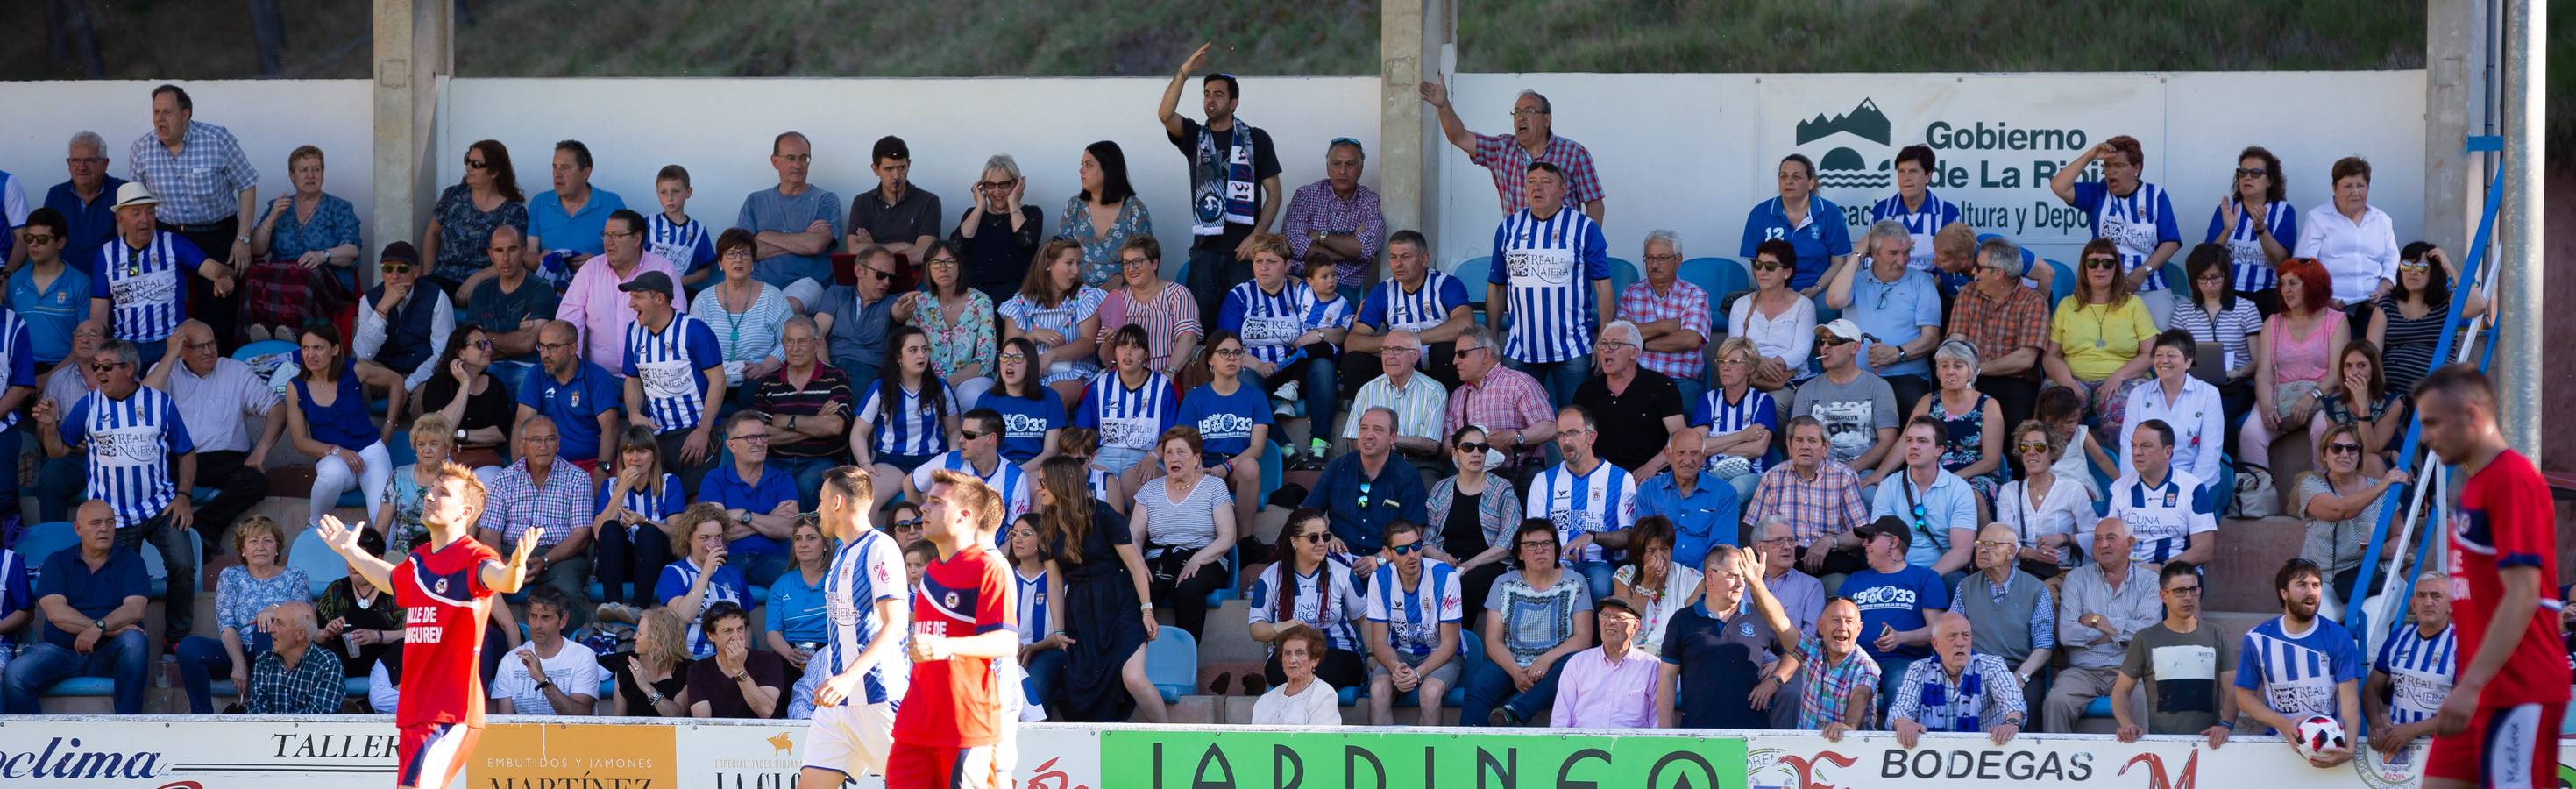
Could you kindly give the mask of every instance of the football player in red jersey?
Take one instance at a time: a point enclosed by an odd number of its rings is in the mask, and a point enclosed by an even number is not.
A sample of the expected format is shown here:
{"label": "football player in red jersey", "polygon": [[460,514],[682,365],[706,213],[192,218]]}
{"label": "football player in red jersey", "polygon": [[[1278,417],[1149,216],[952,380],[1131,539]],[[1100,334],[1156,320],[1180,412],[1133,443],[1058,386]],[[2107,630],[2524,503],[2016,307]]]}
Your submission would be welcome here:
{"label": "football player in red jersey", "polygon": [[2470,366],[2453,365],[2435,370],[2416,387],[2423,440],[2445,463],[2456,464],[2468,475],[2449,523],[2453,618],[2457,628],[2457,680],[2433,719],[2434,742],[2425,766],[2425,789],[2546,786],[2556,773],[2559,726],[2570,696],[2570,668],[2561,647],[2563,603],[2554,584],[2558,576],[2554,508],[2549,487],[2529,459],[2511,450],[2497,427],[2497,399],[2489,379]]}
{"label": "football player in red jersey", "polygon": [[1001,719],[1001,684],[991,662],[1015,658],[1018,644],[1009,597],[1011,588],[1002,559],[991,550],[990,540],[978,537],[997,528],[1005,507],[1001,496],[974,476],[943,468],[935,473],[923,506],[924,536],[939,548],[941,559],[926,569],[914,595],[910,655],[914,663],[910,689],[897,715],[887,773],[887,789],[988,789],[1007,783],[994,756],[1001,728],[1012,724]]}
{"label": "football player in red jersey", "polygon": [[316,526],[317,533],[372,585],[393,591],[397,603],[407,611],[403,660],[407,672],[395,720],[399,729],[398,786],[408,789],[441,789],[450,783],[466,761],[484,724],[485,695],[477,661],[493,596],[520,590],[531,553],[541,540],[542,529],[530,528],[506,564],[495,551],[467,535],[485,508],[485,489],[467,467],[444,463],[423,495],[421,518],[431,537],[398,565],[366,552],[357,542],[364,523],[346,527],[334,516],[325,514]]}

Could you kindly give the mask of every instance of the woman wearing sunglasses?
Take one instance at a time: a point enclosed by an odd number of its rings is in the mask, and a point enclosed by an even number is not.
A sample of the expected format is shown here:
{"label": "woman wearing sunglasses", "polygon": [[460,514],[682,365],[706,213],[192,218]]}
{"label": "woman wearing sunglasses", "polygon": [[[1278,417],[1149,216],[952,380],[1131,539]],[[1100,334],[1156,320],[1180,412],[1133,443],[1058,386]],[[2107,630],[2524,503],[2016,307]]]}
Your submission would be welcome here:
{"label": "woman wearing sunglasses", "polygon": [[2081,269],[2074,292],[2056,306],[2042,360],[2049,383],[2086,395],[2090,410],[2100,418],[2095,428],[2097,438],[2106,443],[2119,436],[2130,389],[2147,380],[2152,340],[2158,330],[2144,302],[2133,293],[2131,279],[2121,275],[2121,248],[2108,239],[2097,238],[2087,243],[2079,254]]}
{"label": "woman wearing sunglasses", "polygon": [[2080,523],[2088,527],[2095,519],[2089,492],[2078,482],[2058,476],[2055,466],[2066,447],[2047,423],[2033,418],[2015,427],[2010,436],[2012,455],[2023,469],[2018,479],[2005,483],[1996,495],[1995,520],[2014,528],[2020,536],[2019,569],[2043,580],[2051,580],[2077,565],[2075,537]]}
{"label": "woman wearing sunglasses", "polygon": [[[2291,255],[2291,246],[2300,238],[2299,211],[2285,199],[2285,183],[2278,158],[2262,146],[2249,146],[2240,153],[2229,192],[2213,210],[2204,243],[2220,245],[2222,272],[2231,268],[2234,284],[2264,304],[2276,306],[2277,265]],[[2196,268],[2190,273],[2196,280],[2191,292],[2198,297],[2200,272]]]}
{"label": "woman wearing sunglasses", "polygon": [[355,486],[362,491],[384,491],[393,468],[385,441],[398,421],[389,418],[379,428],[370,417],[367,390],[372,387],[389,391],[389,414],[402,414],[407,396],[405,384],[396,373],[378,365],[357,363],[342,354],[339,333],[329,323],[315,322],[304,328],[291,382],[295,395],[288,413],[289,438],[297,451],[315,459],[315,479],[310,493],[308,524],[335,509],[341,495]]}
{"label": "woman wearing sunglasses", "polygon": [[2339,375],[2338,364],[2351,335],[2346,313],[2333,308],[2328,274],[2324,266],[2312,258],[2296,257],[2284,261],[2280,268],[2281,312],[2268,319],[2258,344],[2255,389],[2258,401],[2255,418],[2246,419],[2239,431],[2239,457],[2248,464],[2271,467],[2270,443],[2277,437],[2307,426],[2329,394],[2327,387]]}
{"label": "woman wearing sunglasses", "polygon": [[[1262,572],[1248,593],[1250,633],[1254,640],[1270,646],[1262,678],[1273,687],[1287,682],[1280,656],[1281,637],[1301,627],[1319,629],[1328,644],[1325,651],[1314,656],[1316,676],[1332,687],[1364,687],[1367,680],[1358,623],[1366,618],[1368,601],[1358,589],[1347,562],[1329,555],[1333,537],[1325,511],[1314,508],[1300,508],[1289,516],[1273,555],[1279,558]],[[1259,693],[1247,676],[1244,689],[1247,694]],[[1222,677],[1216,692],[1225,693]]]}
{"label": "woman wearing sunglasses", "polygon": [[453,461],[473,468],[500,467],[510,462],[501,449],[509,442],[518,404],[507,385],[488,371],[494,360],[493,342],[480,326],[470,322],[458,325],[434,367],[436,374],[423,386],[413,414],[439,413],[457,426],[456,447],[451,456]]}
{"label": "woman wearing sunglasses", "polygon": [[2367,474],[2362,462],[2365,453],[2360,426],[2340,423],[2323,430],[2319,444],[2323,461],[2319,472],[2304,476],[2296,496],[2308,521],[2299,557],[2317,563],[2332,584],[2336,603],[2350,599],[2366,549],[2393,486],[2407,483],[2411,478],[2403,469],[2380,475]]}
{"label": "woman wearing sunglasses", "polygon": [[1756,245],[1751,265],[1757,289],[1734,300],[1729,309],[1730,336],[1750,339],[1759,355],[1749,372],[1751,385],[1766,392],[1780,392],[1805,371],[1813,348],[1816,321],[1815,302],[1789,287],[1797,258],[1796,247],[1786,240],[1772,239]]}
{"label": "woman wearing sunglasses", "polygon": [[1509,480],[1492,475],[1488,465],[1492,448],[1484,429],[1470,424],[1451,433],[1448,443],[1457,473],[1432,485],[1427,496],[1428,528],[1424,529],[1426,555],[1455,567],[1461,575],[1463,622],[1471,629],[1483,610],[1484,595],[1507,569],[1505,560],[1511,551],[1505,532],[1520,522],[1524,507]]}
{"label": "woman wearing sunglasses", "polygon": [[[2446,252],[2425,241],[2408,243],[2397,266],[2397,278],[2390,291],[2378,298],[2366,332],[2367,338],[2383,350],[2385,365],[2383,372],[2389,392],[2402,396],[2411,395],[2415,382],[2429,372],[2452,309],[2454,284],[2460,281],[2457,266]],[[2460,315],[2464,320],[2482,315],[2487,301],[2482,288],[2473,288]]]}

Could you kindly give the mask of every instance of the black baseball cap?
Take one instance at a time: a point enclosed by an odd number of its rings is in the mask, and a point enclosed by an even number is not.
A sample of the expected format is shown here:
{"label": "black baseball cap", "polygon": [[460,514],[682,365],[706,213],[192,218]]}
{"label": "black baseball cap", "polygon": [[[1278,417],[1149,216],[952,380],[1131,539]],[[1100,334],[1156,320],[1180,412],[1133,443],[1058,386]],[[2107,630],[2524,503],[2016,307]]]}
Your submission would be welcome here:
{"label": "black baseball cap", "polygon": [[1871,536],[1884,534],[1895,538],[1903,545],[1910,545],[1911,533],[1907,523],[1897,516],[1887,515],[1855,528],[1854,532],[1865,541]]}
{"label": "black baseball cap", "polygon": [[619,290],[625,292],[657,292],[676,299],[674,284],[668,275],[659,271],[646,271],[619,286]]}
{"label": "black baseball cap", "polygon": [[1614,597],[1605,597],[1595,602],[1595,612],[1597,616],[1612,608],[1624,610],[1631,615],[1642,618],[1643,613],[1638,607],[1622,598]]}

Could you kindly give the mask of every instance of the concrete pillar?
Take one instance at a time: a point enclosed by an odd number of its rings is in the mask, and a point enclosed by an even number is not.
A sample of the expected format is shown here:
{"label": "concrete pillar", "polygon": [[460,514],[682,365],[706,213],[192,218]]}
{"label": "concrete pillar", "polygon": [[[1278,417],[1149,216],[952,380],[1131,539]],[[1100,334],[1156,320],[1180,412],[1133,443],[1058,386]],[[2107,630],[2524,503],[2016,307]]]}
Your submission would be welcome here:
{"label": "concrete pillar", "polygon": [[[373,0],[373,213],[369,222],[372,248],[362,251],[362,263],[393,239],[418,243],[435,199],[437,187],[434,124],[444,78],[453,73],[453,0]],[[372,277],[372,266],[360,265],[361,277]]]}
{"label": "concrete pillar", "polygon": [[2501,96],[2498,130],[2506,146],[2500,163],[2503,192],[2495,239],[2503,265],[2498,286],[2500,345],[2493,369],[2509,372],[2500,380],[2503,434],[2516,450],[2542,462],[2543,384],[2545,330],[2543,261],[2545,100],[2547,0],[2502,0],[2503,30],[2498,84]]}
{"label": "concrete pillar", "polygon": [[2447,249],[2466,251],[2479,219],[2487,176],[2483,158],[2463,153],[2466,137],[2484,133],[2491,114],[2486,86],[2489,0],[2428,0],[2426,68],[2424,237]]}
{"label": "concrete pillar", "polygon": [[[1437,239],[1439,169],[1446,145],[1438,130],[1436,116],[1421,102],[1416,86],[1442,64],[1442,54],[1454,31],[1454,16],[1448,0],[1391,0],[1381,4],[1381,126],[1379,150],[1370,157],[1378,173],[1382,209],[1389,230],[1414,229]],[[1447,251],[1434,248],[1437,261],[1451,258]]]}

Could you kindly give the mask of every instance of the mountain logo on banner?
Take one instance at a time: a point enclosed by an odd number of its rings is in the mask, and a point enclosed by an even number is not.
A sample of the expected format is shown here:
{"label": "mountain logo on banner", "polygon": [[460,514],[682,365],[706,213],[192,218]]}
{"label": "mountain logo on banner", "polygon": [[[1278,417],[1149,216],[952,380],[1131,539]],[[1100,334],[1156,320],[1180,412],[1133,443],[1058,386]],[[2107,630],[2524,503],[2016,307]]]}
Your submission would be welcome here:
{"label": "mountain logo on banner", "polygon": [[1875,104],[1873,99],[1865,97],[1848,113],[1829,117],[1821,113],[1796,125],[1795,143],[1805,153],[1815,142],[1830,145],[1820,156],[1815,156],[1817,183],[1823,189],[1883,190],[1893,185],[1891,121]]}

